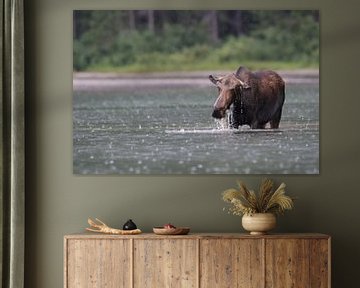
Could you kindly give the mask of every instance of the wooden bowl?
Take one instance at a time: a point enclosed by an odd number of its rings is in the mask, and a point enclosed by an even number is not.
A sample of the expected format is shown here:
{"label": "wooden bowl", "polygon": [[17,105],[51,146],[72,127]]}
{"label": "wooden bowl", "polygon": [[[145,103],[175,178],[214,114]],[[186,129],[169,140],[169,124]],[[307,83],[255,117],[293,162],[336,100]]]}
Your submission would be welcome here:
{"label": "wooden bowl", "polygon": [[154,233],[158,235],[185,235],[189,233],[190,229],[189,227],[185,227],[169,228],[158,227],[154,227],[153,230]]}

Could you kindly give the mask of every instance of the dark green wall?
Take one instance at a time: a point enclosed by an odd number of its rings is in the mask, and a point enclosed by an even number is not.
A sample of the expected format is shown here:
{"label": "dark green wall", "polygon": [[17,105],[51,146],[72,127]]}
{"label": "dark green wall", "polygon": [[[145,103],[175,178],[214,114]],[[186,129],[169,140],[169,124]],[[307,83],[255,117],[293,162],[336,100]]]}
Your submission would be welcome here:
{"label": "dark green wall", "polygon": [[[26,287],[41,288],[63,288],[63,234],[83,231],[88,216],[98,217],[115,226],[119,226],[130,216],[146,232],[154,225],[170,222],[180,225],[190,225],[194,231],[223,232],[240,232],[240,218],[222,212],[223,203],[220,199],[220,192],[233,185],[237,176],[131,177],[80,177],[72,174],[72,9],[144,9],[148,8],[165,9],[260,9],[321,9],[321,85],[320,112],[321,156],[320,175],[308,176],[290,176],[274,175],[273,180],[287,182],[289,193],[299,197],[294,211],[279,220],[278,232],[323,232],[333,236],[333,287],[359,287],[360,230],[359,215],[360,191],[359,187],[360,141],[358,122],[360,103],[359,91],[360,25],[357,1],[314,0],[252,1],[196,1],[188,0],[178,1],[56,0],[25,1],[26,26],[26,139]],[[262,176],[243,176],[244,180],[252,186],[257,185]]]}

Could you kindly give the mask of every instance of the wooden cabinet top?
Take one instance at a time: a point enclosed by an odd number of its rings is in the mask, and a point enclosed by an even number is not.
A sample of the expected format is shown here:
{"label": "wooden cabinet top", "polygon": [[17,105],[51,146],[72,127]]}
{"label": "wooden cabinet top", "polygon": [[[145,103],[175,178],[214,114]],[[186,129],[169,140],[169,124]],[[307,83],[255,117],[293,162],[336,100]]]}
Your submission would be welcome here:
{"label": "wooden cabinet top", "polygon": [[153,233],[144,233],[137,235],[114,235],[89,233],[85,233],[71,234],[63,236],[66,239],[164,239],[164,238],[168,239],[172,238],[177,239],[209,239],[213,238],[220,239],[328,239],[331,237],[328,235],[317,233],[297,233],[277,234],[257,235],[253,235],[242,233],[191,233],[187,235],[157,235]]}

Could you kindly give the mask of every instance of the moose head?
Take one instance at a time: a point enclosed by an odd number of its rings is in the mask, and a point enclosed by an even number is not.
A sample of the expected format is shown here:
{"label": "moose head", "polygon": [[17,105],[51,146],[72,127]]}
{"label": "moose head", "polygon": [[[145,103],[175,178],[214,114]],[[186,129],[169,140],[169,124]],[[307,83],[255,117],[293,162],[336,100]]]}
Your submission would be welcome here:
{"label": "moose head", "polygon": [[212,117],[219,119],[225,117],[226,112],[230,107],[233,102],[234,102],[236,94],[240,92],[244,89],[249,89],[250,87],[248,84],[239,79],[235,73],[232,73],[227,75],[219,77],[214,76],[209,74],[209,80],[217,86],[219,94],[214,104],[214,109],[212,115]]}

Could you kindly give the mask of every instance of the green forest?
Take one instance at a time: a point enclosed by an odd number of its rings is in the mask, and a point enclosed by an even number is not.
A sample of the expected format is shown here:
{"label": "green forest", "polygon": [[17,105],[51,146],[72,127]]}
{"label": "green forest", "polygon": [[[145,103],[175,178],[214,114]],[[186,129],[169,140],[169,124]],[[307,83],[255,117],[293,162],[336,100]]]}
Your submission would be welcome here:
{"label": "green forest", "polygon": [[187,11],[165,10],[131,10],[99,11],[75,10],[73,16],[73,30],[74,46],[73,65],[74,71],[121,72],[189,71],[234,69],[240,65],[245,65],[253,69],[269,68],[274,69],[318,68],[319,62],[319,14],[317,10],[209,10],[203,11],[197,10]]}

